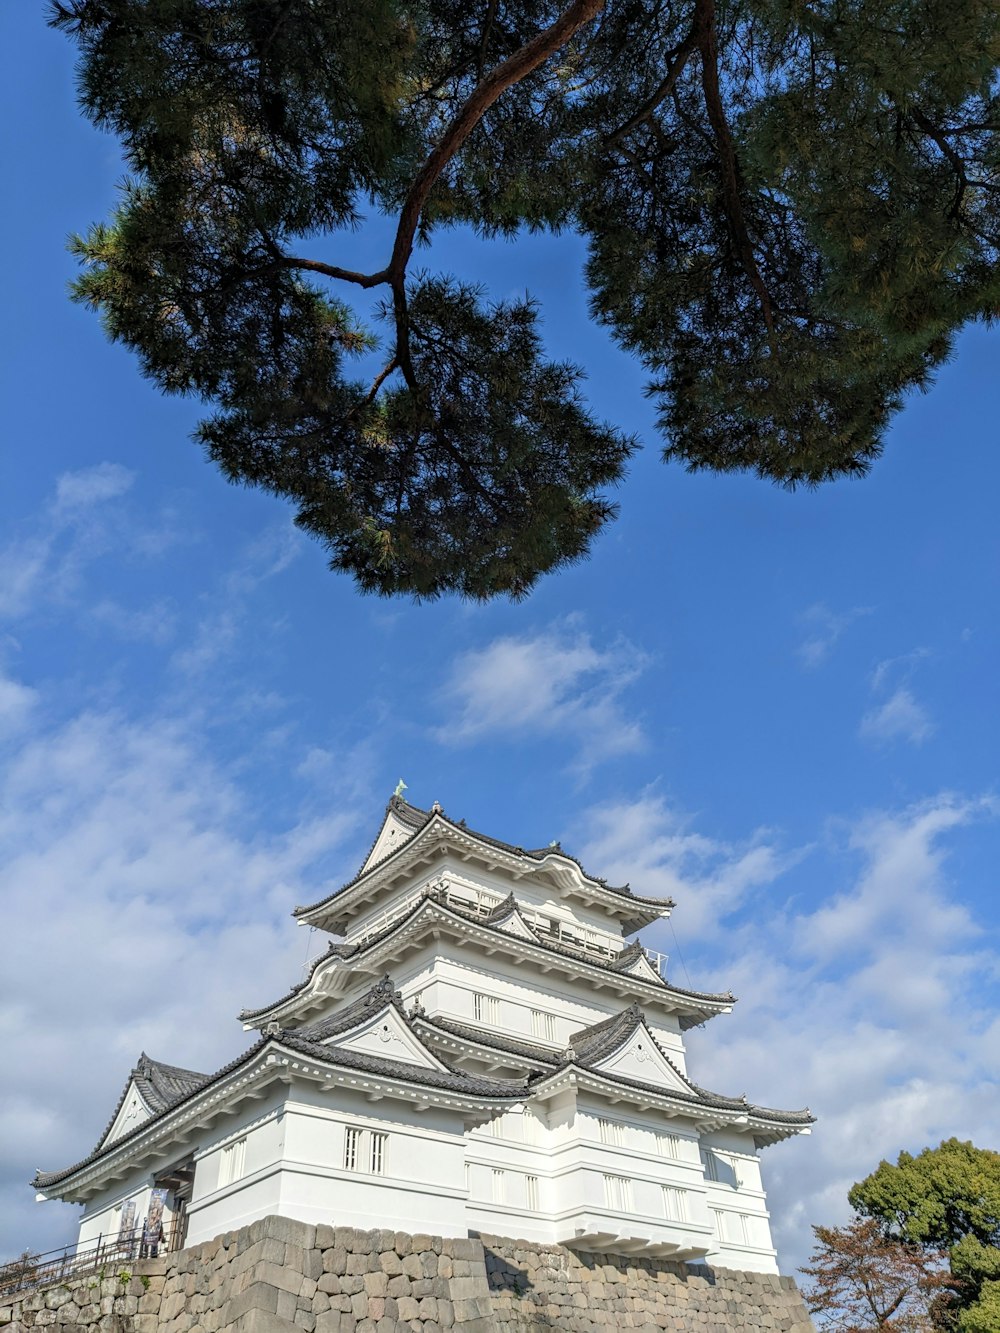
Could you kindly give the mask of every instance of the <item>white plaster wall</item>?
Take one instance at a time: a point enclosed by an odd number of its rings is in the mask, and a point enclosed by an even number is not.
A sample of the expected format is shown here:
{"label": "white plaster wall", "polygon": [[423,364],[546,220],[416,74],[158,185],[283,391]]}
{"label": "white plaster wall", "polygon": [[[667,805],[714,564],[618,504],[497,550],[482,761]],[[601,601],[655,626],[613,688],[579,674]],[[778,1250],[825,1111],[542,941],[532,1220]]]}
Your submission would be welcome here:
{"label": "white plaster wall", "polygon": [[[151,1174],[147,1166],[135,1171],[124,1181],[116,1181],[106,1189],[88,1200],[81,1215],[79,1226],[78,1244],[81,1249],[89,1248],[100,1242],[114,1242],[118,1239],[121,1217],[119,1210],[128,1199],[136,1199],[136,1228],[140,1228],[148,1210],[151,1191]],[[165,1229],[168,1223],[169,1214],[165,1214]]]}
{"label": "white plaster wall", "polygon": [[748,1136],[724,1131],[703,1135],[702,1148],[706,1154],[711,1154],[718,1180],[705,1179],[708,1203],[713,1223],[714,1245],[708,1256],[708,1262],[730,1267],[766,1272],[778,1272],[777,1259],[770,1232],[769,1215],[761,1179],[759,1156]]}

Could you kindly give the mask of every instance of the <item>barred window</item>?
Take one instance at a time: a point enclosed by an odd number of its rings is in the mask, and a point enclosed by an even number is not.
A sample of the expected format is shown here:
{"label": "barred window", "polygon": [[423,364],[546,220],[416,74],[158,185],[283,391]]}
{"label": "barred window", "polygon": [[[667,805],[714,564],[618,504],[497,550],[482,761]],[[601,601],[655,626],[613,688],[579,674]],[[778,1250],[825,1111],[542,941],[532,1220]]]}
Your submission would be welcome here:
{"label": "barred window", "polygon": [[477,992],[474,996],[474,1016],[476,1021],[496,1025],[499,1020],[499,1008],[498,999]]}
{"label": "barred window", "polygon": [[664,1214],[666,1218],[676,1221],[687,1221],[686,1192],[678,1188],[670,1186],[662,1186]]}
{"label": "barred window", "polygon": [[532,1211],[538,1211],[539,1207],[539,1185],[538,1178],[533,1175],[526,1175],[525,1181],[526,1207]]}
{"label": "barred window", "polygon": [[555,1041],[555,1027],[553,1015],[534,1008],[531,1012],[532,1024],[532,1032],[535,1037],[547,1041]]}
{"label": "barred window", "polygon": [[361,1141],[363,1131],[355,1127],[347,1127],[345,1137],[344,1169],[354,1171],[359,1170]]}
{"label": "barred window", "polygon": [[381,1175],[387,1174],[388,1133],[368,1130],[356,1126],[348,1126],[345,1131],[344,1170]]}
{"label": "barred window", "polygon": [[222,1151],[220,1163],[219,1182],[220,1188],[229,1184],[243,1176],[245,1169],[246,1136],[225,1146]]}
{"label": "barred window", "polygon": [[605,1174],[604,1179],[605,1205],[612,1210],[627,1212],[632,1210],[632,1199],[631,1180],[617,1175]]}
{"label": "barred window", "polygon": [[601,1118],[599,1122],[600,1139],[603,1144],[610,1146],[621,1147],[624,1143],[624,1127],[620,1122]]}
{"label": "barred window", "polygon": [[493,1168],[492,1173],[492,1202],[500,1204],[506,1202],[506,1172],[502,1169]]}
{"label": "barred window", "polygon": [[666,1158],[675,1159],[679,1158],[679,1137],[671,1133],[659,1132],[656,1136],[659,1155]]}

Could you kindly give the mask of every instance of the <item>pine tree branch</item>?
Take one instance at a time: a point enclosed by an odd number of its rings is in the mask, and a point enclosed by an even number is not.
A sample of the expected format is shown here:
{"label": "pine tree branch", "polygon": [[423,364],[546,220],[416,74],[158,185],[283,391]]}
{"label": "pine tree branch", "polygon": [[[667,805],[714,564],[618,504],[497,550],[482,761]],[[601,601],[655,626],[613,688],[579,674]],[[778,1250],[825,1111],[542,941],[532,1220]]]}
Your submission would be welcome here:
{"label": "pine tree branch", "polygon": [[605,140],[606,146],[611,147],[617,144],[633,130],[646,121],[671,92],[687,64],[690,57],[698,47],[698,31],[697,18],[686,38],[670,52],[671,63],[663,79],[656,89],[640,106],[631,118],[612,132]]}
{"label": "pine tree branch", "polygon": [[738,161],[721,94],[718,66],[718,51],[714,0],[696,0],[695,25],[698,31],[698,45],[702,58],[702,84],[708,118],[713,131],[722,169],[723,198],[731,235],[742,267],[759,298],[772,346],[775,342],[774,316],[770,295],[757,265],[743,212]]}

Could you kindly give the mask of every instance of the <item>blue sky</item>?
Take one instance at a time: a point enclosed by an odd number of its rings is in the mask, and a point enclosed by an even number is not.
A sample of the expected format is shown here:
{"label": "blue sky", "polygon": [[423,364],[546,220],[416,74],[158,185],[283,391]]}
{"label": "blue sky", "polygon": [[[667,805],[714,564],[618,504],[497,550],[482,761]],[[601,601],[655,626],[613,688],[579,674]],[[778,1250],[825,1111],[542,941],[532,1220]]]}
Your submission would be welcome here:
{"label": "blue sky", "polygon": [[[870,478],[791,495],[746,477],[692,477],[661,464],[639,370],[587,321],[573,238],[491,245],[443,234],[421,260],[431,269],[481,279],[497,298],[529,290],[541,300],[550,352],[583,363],[596,410],[647,440],[618,496],[622,515],[585,564],[548,579],[521,605],[413,604],[363,599],[293,527],[281,501],[226,485],[189,440],[198,406],[161,397],[64,292],[73,269],[64,238],[108,213],[122,168],[115,144],[77,116],[69,43],[45,29],[34,5],[3,10],[3,147],[7,181],[0,572],[0,889],[7,947],[0,979],[0,1254],[58,1245],[73,1235],[75,1208],[32,1202],[30,1173],[69,1164],[93,1147],[138,1052],[208,1071],[243,1047],[235,1012],[284,992],[317,942],[294,928],[289,911],[352,876],[400,775],[411,798],[526,846],[559,838],[596,871],[678,899],[673,921],[648,933],[682,984],[736,990],[737,1011],[690,1035],[690,1069],[703,1085],[782,1107],[811,1106],[821,1119],[813,1135],[767,1151],[765,1169],[784,1268],[805,1260],[811,1223],[841,1220],[847,1186],[888,1156],[956,1134],[993,1147],[1000,1043],[996,874],[1000,837],[997,613],[1000,572],[997,335],[971,330],[932,392],[907,406]],[[351,240],[351,254],[378,246],[378,234]]]}

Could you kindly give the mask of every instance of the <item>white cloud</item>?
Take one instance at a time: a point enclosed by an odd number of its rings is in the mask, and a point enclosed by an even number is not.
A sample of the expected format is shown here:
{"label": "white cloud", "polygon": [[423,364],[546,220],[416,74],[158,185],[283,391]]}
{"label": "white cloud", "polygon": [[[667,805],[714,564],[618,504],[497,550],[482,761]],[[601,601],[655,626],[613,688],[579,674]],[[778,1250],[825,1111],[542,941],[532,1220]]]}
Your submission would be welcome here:
{"label": "white cloud", "polygon": [[26,725],[37,701],[38,696],[35,690],[0,673],[0,736],[18,731]]}
{"label": "white cloud", "polygon": [[865,713],[860,724],[860,735],[867,740],[886,743],[902,740],[919,745],[933,734],[935,726],[927,710],[916,698],[908,686],[900,686],[884,702]]}
{"label": "white cloud", "polygon": [[48,605],[68,605],[77,599],[86,567],[116,547],[121,555],[160,555],[177,537],[176,532],[168,533],[146,519],[140,524],[133,523],[121,504],[112,503],[123,499],[134,483],[135,474],[116,463],[106,462],[59,475],[52,498],[0,551],[0,617],[15,620]]}
{"label": "white cloud", "polygon": [[93,507],[124,495],[134,483],[135,474],[122,466],[111,462],[103,462],[91,467],[61,474],[57,479],[55,499],[51,510],[56,514],[65,515]]}
{"label": "white cloud", "polygon": [[482,648],[467,651],[456,657],[441,695],[448,717],[435,733],[442,743],[462,745],[490,736],[520,738],[527,734],[558,735],[572,739],[580,748],[580,768],[587,769],[598,760],[639,750],[645,744],[641,724],[625,712],[620,697],[646,667],[646,656],[623,639],[605,648],[596,648],[589,635],[568,619],[552,629],[532,635],[499,637]]}
{"label": "white cloud", "polygon": [[835,612],[821,602],[808,607],[801,617],[807,636],[797,647],[796,654],[805,667],[813,669],[824,663],[846,630],[859,618],[872,614],[874,607],[856,607],[844,612]]}
{"label": "white cloud", "polygon": [[799,859],[802,852],[783,852],[773,845],[764,829],[737,847],[694,832],[692,819],[673,811],[661,795],[650,789],[635,801],[610,801],[588,809],[582,838],[572,840],[587,865],[610,880],[630,880],[636,893],[683,900],[685,929],[689,937],[713,934],[721,920],[738,909],[752,889],[769,885]]}
{"label": "white cloud", "polygon": [[39,1249],[62,1242],[73,1232],[73,1209],[52,1203],[37,1209],[26,1183],[34,1169],[66,1166],[91,1151],[139,1050],[182,1066],[211,1071],[247,1045],[249,1039],[235,1020],[238,1010],[274,999],[299,977],[308,938],[291,928],[290,909],[324,891],[317,863],[355,834],[351,792],[275,834],[257,830],[276,825],[272,813],[265,821],[231,774],[208,755],[198,718],[133,720],[107,711],[86,713],[7,745],[0,781],[0,886],[6,944],[0,983],[0,1015],[4,1068],[0,1115],[0,1185],[10,1203],[0,1210],[0,1253],[14,1253],[31,1239]]}
{"label": "white cloud", "polygon": [[[695,988],[733,991],[741,998],[732,1014],[688,1035],[691,1076],[707,1087],[787,1109],[809,1104],[819,1120],[812,1135],[765,1150],[766,1184],[784,1272],[806,1261],[813,1223],[837,1224],[847,1216],[846,1191],[884,1158],[929,1145],[952,1133],[988,1145],[995,1139],[996,1065],[1000,1028],[985,1002],[1000,962],[985,942],[982,927],[948,881],[949,843],[973,822],[1000,816],[998,802],[942,796],[905,809],[869,815],[844,831],[835,852],[843,865],[840,890],[810,906],[806,896],[816,872],[802,869],[804,894],[790,903],[769,882],[768,865],[781,869],[781,859],[763,841],[764,857],[755,870],[740,850],[706,839],[661,801],[646,794],[633,803],[596,809],[597,839],[586,851],[588,862],[616,849],[620,864],[641,865],[633,880],[638,891],[669,892],[677,899],[676,921]],[[648,942],[669,948],[669,934],[661,927]],[[675,960],[670,971],[684,985],[687,979]]]}

